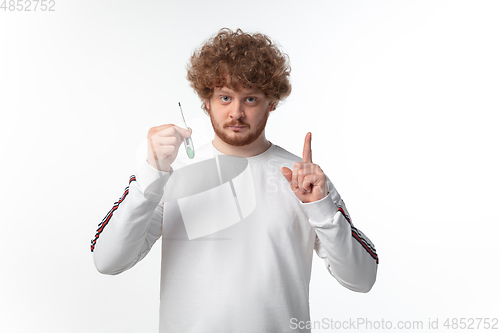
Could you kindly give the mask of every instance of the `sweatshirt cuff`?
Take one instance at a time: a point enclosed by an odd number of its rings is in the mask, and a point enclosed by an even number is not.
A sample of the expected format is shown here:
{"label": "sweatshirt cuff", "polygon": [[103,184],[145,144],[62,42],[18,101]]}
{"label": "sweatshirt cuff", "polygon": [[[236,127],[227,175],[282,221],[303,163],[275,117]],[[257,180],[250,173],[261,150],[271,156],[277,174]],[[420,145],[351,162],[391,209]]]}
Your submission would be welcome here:
{"label": "sweatshirt cuff", "polygon": [[304,203],[299,200],[302,207],[306,214],[308,215],[310,224],[314,227],[333,227],[333,216],[337,213],[338,209],[337,205],[333,202],[332,193],[331,191],[327,196],[320,200],[308,203]]}
{"label": "sweatshirt cuff", "polygon": [[151,196],[162,196],[164,192],[164,187],[170,177],[174,171],[170,172],[164,172],[156,169],[150,165],[145,159],[139,169],[136,179],[140,189],[142,190],[146,197]]}

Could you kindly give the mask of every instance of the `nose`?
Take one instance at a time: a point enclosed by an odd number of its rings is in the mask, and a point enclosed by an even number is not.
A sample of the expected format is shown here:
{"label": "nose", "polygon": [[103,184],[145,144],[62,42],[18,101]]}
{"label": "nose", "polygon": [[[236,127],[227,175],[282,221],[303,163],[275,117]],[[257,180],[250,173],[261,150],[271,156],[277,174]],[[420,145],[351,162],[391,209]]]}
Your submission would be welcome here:
{"label": "nose", "polygon": [[244,104],[239,101],[240,100],[236,100],[232,103],[231,104],[230,117],[237,120],[238,119],[242,117],[244,117]]}

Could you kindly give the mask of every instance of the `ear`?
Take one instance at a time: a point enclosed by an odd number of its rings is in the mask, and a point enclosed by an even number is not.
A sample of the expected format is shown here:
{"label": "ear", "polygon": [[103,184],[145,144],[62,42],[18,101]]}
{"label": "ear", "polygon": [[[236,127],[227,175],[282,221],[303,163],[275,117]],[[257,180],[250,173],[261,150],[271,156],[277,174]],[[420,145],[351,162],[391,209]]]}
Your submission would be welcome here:
{"label": "ear", "polygon": [[270,112],[274,110],[275,108],[274,109],[275,102],[271,102],[269,105],[268,111]]}
{"label": "ear", "polygon": [[206,100],[205,103],[207,109],[210,110],[210,104],[209,100]]}

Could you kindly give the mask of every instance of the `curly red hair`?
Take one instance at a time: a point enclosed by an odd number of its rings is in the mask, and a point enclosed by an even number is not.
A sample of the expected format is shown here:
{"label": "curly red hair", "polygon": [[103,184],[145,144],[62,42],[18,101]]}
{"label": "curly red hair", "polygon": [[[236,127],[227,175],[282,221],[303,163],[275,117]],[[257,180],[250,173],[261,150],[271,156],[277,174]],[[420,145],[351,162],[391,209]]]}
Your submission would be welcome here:
{"label": "curly red hair", "polygon": [[288,55],[280,51],[270,38],[260,33],[248,34],[239,29],[234,32],[227,28],[223,28],[193,53],[187,68],[187,79],[202,101],[202,109],[208,114],[206,103],[212,95],[215,87],[220,88],[225,86],[234,90],[239,90],[243,88],[258,89],[264,92],[267,97],[274,101],[274,110],[280,100],[284,100],[291,92],[291,86],[289,79],[291,69],[289,63]]}

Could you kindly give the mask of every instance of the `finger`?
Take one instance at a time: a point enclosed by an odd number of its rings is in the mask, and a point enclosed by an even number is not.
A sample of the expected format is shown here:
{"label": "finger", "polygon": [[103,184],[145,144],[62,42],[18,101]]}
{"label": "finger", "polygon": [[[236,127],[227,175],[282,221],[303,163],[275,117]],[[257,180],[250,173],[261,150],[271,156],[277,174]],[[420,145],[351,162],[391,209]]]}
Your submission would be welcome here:
{"label": "finger", "polygon": [[310,181],[309,177],[305,177],[304,176],[303,181],[301,184],[301,188],[303,189],[303,193],[304,191],[309,192],[309,188],[311,184],[310,185]]}
{"label": "finger", "polygon": [[191,132],[190,129],[186,129],[178,126],[176,125],[170,124],[168,125],[164,125],[160,126],[161,130],[157,133],[158,135],[163,137],[168,136],[172,136],[174,135],[180,138],[186,137],[186,138],[190,136]]}
{"label": "finger", "polygon": [[298,176],[297,177],[297,182],[298,188],[302,194],[308,192],[307,186],[303,186],[305,185],[305,180],[309,173],[308,167],[313,164],[305,163],[300,163],[300,167],[297,172]]}
{"label": "finger", "polygon": [[304,186],[304,177],[305,177],[304,173],[304,169],[302,168],[300,168],[298,172],[298,178],[297,183],[298,181],[298,187],[300,191],[300,193],[304,193],[306,192]]}
{"label": "finger", "polygon": [[185,129],[185,132],[182,134],[184,138],[186,138],[190,137],[192,133],[192,130],[189,126],[186,131]]}
{"label": "finger", "polygon": [[292,177],[292,184],[291,182],[292,189],[293,189],[297,188],[299,184],[298,179],[298,172],[300,168],[300,162],[296,162],[294,165]]}
{"label": "finger", "polygon": [[286,167],[282,167],[281,170],[282,173],[286,180],[290,183],[292,179],[292,173],[294,173],[290,169]]}
{"label": "finger", "polygon": [[312,190],[313,183],[307,182],[309,181],[314,180],[315,175],[317,167],[318,166],[312,163],[305,163],[304,166],[304,182],[303,187],[307,192],[311,192]]}
{"label": "finger", "polygon": [[183,138],[188,138],[192,133],[192,129],[188,127],[187,129],[177,126],[175,126],[177,132],[179,132]]}
{"label": "finger", "polygon": [[178,140],[178,138],[171,136],[173,137],[162,137],[156,138],[155,142],[154,140],[156,146],[160,147],[161,146],[176,146],[177,143],[181,141]]}
{"label": "finger", "polygon": [[308,192],[312,192],[312,188],[315,183],[316,183],[317,179],[316,175],[315,174],[312,174],[305,176],[303,182],[301,186]]}
{"label": "finger", "polygon": [[175,126],[174,124],[165,124],[163,125],[157,126],[150,128],[150,129],[148,133],[148,137],[150,137],[157,134],[162,131],[163,131],[168,128]]}
{"label": "finger", "polygon": [[175,128],[175,126],[171,126],[153,135],[150,139],[154,144],[156,148],[167,146],[179,147],[184,140],[182,136]]}
{"label": "finger", "polygon": [[309,131],[306,135],[304,144],[303,153],[303,162],[312,163],[312,150],[311,145],[312,133],[310,132]]}

